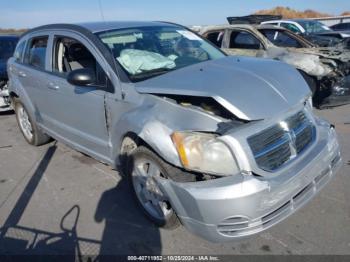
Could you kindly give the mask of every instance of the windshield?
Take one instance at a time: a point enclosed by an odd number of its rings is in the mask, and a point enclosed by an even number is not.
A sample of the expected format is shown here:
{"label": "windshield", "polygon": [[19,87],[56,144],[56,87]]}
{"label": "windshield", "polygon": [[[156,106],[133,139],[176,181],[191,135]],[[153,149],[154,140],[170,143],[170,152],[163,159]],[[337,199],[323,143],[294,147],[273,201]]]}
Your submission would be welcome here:
{"label": "windshield", "polygon": [[0,59],[4,59],[6,60],[10,58],[12,56],[17,43],[17,40],[13,39],[1,39],[0,37]]}
{"label": "windshield", "polygon": [[307,34],[318,33],[320,33],[332,31],[330,28],[318,21],[311,20],[309,21],[298,21],[298,22],[305,30]]}
{"label": "windshield", "polygon": [[128,74],[132,82],[140,81],[181,68],[191,65],[206,61],[220,58],[225,56],[221,51],[190,31],[180,27],[170,26],[156,26],[154,27],[145,27],[129,29],[123,29],[110,31],[97,34],[102,41],[111,51],[114,57]]}

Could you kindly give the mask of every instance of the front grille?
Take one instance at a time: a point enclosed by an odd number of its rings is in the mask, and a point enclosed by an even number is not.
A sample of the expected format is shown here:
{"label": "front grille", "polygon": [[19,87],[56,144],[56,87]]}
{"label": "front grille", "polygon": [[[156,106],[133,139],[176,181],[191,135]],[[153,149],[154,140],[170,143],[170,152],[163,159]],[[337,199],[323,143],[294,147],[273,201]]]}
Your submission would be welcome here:
{"label": "front grille", "polygon": [[310,145],[314,138],[315,134],[315,128],[312,123],[307,117],[303,111],[301,111],[279,123],[255,135],[248,138],[248,143],[254,155],[257,165],[264,170],[269,171],[273,171],[277,169],[299,154]]}

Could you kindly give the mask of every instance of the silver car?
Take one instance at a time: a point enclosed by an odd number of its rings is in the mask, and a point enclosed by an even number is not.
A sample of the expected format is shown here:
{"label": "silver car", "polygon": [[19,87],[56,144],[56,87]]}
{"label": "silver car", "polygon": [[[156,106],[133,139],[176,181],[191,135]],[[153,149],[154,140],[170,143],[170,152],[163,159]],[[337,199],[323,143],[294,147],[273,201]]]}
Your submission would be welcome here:
{"label": "silver car", "polygon": [[116,168],[128,176],[137,202],[148,217],[158,225],[167,228],[174,228],[181,223],[191,231],[211,241],[230,241],[255,234],[276,224],[293,213],[311,199],[335,174],[341,162],[341,157],[334,127],[313,114],[310,90],[301,75],[291,66],[277,61],[244,57],[230,57],[193,32],[179,25],[162,22],[105,22],[74,25],[49,25],[36,28],[24,34],[17,45],[16,56],[8,61],[9,89],[20,129],[29,144],[38,146],[47,142],[51,137]]}

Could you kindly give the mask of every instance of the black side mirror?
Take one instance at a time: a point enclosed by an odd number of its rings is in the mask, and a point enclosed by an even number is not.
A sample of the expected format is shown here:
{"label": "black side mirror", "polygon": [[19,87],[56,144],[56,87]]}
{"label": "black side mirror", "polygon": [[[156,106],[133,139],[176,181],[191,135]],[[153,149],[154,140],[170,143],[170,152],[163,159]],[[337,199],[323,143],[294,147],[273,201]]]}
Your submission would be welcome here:
{"label": "black side mirror", "polygon": [[78,86],[86,86],[97,83],[96,82],[96,76],[95,71],[89,68],[84,68],[82,69],[77,69],[70,72],[67,77],[67,80],[70,84]]}

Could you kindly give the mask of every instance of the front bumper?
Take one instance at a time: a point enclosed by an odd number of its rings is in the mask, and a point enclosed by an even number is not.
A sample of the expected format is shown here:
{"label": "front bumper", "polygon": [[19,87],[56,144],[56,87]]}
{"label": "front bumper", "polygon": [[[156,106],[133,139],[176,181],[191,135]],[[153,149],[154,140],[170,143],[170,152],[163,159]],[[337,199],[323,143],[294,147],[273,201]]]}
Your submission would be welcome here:
{"label": "front bumper", "polygon": [[335,84],[332,88],[331,94],[327,97],[324,98],[322,102],[319,106],[320,109],[324,108],[335,107],[343,105],[348,104],[350,103],[350,76],[345,77],[343,80]]}
{"label": "front bumper", "polygon": [[323,131],[311,150],[303,157],[302,161],[298,161],[283,174],[273,177],[265,177],[254,175],[239,175],[207,181],[190,183],[178,183],[168,180],[160,181],[162,189],[168,196],[172,205],[185,227],[194,233],[212,242],[221,242],[239,239],[258,233],[276,224],[290,215],[309,201],[336,173],[341,163],[340,151],[335,132],[333,128],[323,126]]}
{"label": "front bumper", "polygon": [[11,109],[10,106],[9,102],[7,101],[9,101],[8,97],[9,99],[9,94],[8,89],[0,89],[0,112],[2,112],[7,111]]}

